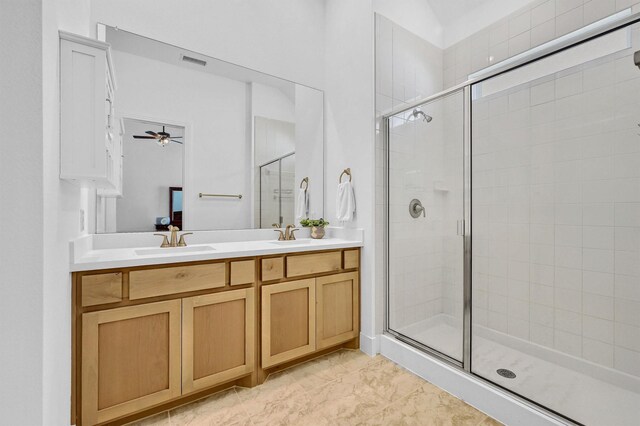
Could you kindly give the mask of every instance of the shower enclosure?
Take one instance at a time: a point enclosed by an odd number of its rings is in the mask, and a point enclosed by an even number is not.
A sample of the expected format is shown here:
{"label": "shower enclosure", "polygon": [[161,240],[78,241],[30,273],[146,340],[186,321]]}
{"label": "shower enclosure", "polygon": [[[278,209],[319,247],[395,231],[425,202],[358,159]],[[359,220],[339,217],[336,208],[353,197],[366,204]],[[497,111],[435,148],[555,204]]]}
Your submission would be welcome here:
{"label": "shower enclosure", "polygon": [[485,383],[511,392],[513,397],[541,408],[563,420],[596,425],[637,425],[640,402],[640,73],[633,56],[640,48],[640,15],[632,15],[614,22],[604,22],[490,69],[461,86],[385,115],[386,259],[386,333],[462,369]]}
{"label": "shower enclosure", "polygon": [[270,228],[274,223],[280,225],[294,223],[295,156],[293,152],[259,166],[259,218],[260,228]]}

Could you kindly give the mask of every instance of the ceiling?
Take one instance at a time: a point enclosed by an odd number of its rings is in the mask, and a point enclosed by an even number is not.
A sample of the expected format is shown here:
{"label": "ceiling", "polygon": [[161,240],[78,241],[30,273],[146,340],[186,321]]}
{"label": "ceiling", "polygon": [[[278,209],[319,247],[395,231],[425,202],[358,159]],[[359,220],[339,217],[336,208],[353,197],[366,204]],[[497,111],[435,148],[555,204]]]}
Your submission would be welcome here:
{"label": "ceiling", "polygon": [[468,13],[472,10],[492,2],[494,0],[427,0],[441,24],[445,27],[455,21],[460,17]]}

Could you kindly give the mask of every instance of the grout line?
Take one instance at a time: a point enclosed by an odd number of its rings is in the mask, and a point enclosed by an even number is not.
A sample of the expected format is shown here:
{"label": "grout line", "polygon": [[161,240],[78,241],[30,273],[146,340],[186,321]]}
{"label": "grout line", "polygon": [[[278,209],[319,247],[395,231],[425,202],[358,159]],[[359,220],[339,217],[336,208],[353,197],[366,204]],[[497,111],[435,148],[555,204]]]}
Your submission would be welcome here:
{"label": "grout line", "polygon": [[237,389],[240,386],[233,386],[233,390],[238,402],[238,404],[241,408],[242,413],[245,415],[246,419],[248,419],[250,424],[254,425],[253,421],[251,417],[243,406],[244,402],[242,400],[239,396]]}

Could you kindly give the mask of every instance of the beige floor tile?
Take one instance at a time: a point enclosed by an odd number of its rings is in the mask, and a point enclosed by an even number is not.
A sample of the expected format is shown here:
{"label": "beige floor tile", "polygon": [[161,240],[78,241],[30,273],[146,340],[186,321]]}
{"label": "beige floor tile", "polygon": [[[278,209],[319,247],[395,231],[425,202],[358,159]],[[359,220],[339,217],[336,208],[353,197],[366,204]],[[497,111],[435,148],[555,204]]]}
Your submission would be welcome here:
{"label": "beige floor tile", "polygon": [[240,404],[243,409],[251,418],[261,413],[271,411],[273,406],[277,406],[284,402],[305,394],[304,388],[299,385],[289,373],[287,370],[270,376],[263,384],[252,388],[236,388],[237,394],[242,403]]}
{"label": "beige floor tile", "polygon": [[268,406],[266,411],[251,417],[252,422],[254,426],[269,425],[295,425],[304,424],[303,419],[309,415],[311,405],[307,395],[300,395],[294,398],[284,401],[278,404]]}
{"label": "beige floor tile", "polygon": [[484,418],[484,420],[480,422],[478,426],[503,426],[503,424],[492,418],[488,416]]}
{"label": "beige floor tile", "polygon": [[374,388],[361,381],[357,372],[345,376],[315,390],[309,394],[310,412],[304,420],[304,424],[353,424],[372,415],[386,405],[387,401],[379,395]]}
{"label": "beige floor tile", "polygon": [[390,405],[380,412],[366,420],[363,424],[368,425],[423,425],[446,426],[476,426],[487,417],[484,414],[447,393],[432,386],[424,386]]}
{"label": "beige floor tile", "polygon": [[168,412],[164,412],[159,414],[139,420],[135,422],[128,424],[128,426],[170,426],[170,422]]}
{"label": "beige floor tile", "polygon": [[299,366],[286,370],[287,374],[306,391],[319,387],[348,374],[353,370],[346,369],[344,365],[347,360],[340,356],[335,352],[307,362]]}
{"label": "beige floor tile", "polygon": [[183,425],[198,426],[223,425],[242,426],[287,425],[323,426],[367,424],[372,425],[499,426],[499,423],[460,400],[380,356],[370,357],[359,351],[341,350],[269,376],[264,384],[250,389],[237,387],[177,409],[137,422],[139,426],[172,426]]}
{"label": "beige floor tile", "polygon": [[335,352],[331,354],[344,369],[350,372],[356,371],[374,364],[389,360],[379,355],[371,357],[359,350],[347,350],[349,349]]}
{"label": "beige floor tile", "polygon": [[378,364],[372,365],[360,370],[356,373],[361,381],[366,384],[375,389],[376,393],[389,403],[397,400],[409,394],[424,385],[425,381],[417,376],[393,363],[382,362]]}
{"label": "beige floor tile", "polygon": [[169,418],[171,425],[196,425],[219,424],[231,424],[241,422],[248,418],[247,413],[243,411],[240,405],[240,401],[234,389],[229,389],[185,406],[174,409],[169,412]]}

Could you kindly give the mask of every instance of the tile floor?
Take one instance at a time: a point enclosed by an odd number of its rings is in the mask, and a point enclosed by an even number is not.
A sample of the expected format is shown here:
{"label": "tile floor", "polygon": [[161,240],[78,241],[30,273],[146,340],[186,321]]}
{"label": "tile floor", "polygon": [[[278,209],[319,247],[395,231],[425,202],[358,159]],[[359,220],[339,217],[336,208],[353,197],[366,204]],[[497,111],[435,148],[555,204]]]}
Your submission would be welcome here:
{"label": "tile floor", "polygon": [[381,356],[371,358],[359,351],[341,350],[269,376],[264,384],[251,389],[236,387],[216,394],[204,399],[140,421],[136,425],[297,425],[454,425],[493,426],[501,424],[437,387],[425,381]]}

